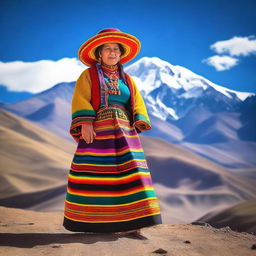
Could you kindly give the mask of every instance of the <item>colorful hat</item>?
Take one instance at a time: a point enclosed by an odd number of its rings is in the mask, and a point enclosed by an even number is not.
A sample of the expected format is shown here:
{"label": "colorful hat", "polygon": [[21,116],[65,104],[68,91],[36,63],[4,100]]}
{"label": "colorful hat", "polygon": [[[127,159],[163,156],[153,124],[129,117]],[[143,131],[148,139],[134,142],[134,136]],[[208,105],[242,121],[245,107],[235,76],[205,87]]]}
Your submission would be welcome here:
{"label": "colorful hat", "polygon": [[109,28],[101,30],[97,35],[96,35],[87,40],[86,42],[82,44],[78,51],[78,56],[79,58],[85,65],[90,66],[96,63],[97,61],[96,57],[95,56],[95,51],[97,47],[103,44],[108,43],[121,43],[124,48],[125,52],[120,58],[120,63],[122,64],[126,63],[132,59],[139,53],[141,46],[140,42],[136,37],[126,33],[120,31],[119,29],[115,28]]}

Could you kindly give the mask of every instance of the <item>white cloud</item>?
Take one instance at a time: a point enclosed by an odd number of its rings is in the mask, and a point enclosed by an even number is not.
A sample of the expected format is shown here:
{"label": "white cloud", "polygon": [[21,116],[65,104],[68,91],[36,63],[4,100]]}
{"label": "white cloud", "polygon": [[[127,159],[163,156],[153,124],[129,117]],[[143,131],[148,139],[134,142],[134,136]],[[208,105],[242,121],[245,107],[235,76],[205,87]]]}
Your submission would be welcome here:
{"label": "white cloud", "polygon": [[228,54],[232,56],[239,56],[244,55],[242,56],[247,56],[251,54],[256,54],[256,37],[253,35],[246,37],[237,37],[235,36],[229,40],[219,41],[211,45],[210,48],[219,54],[224,54],[224,53]]}
{"label": "white cloud", "polygon": [[12,91],[28,91],[33,93],[37,93],[45,90],[53,86],[58,83],[63,82],[71,82],[76,80],[84,69],[88,68],[83,64],[76,58],[64,58],[57,61],[47,60],[42,60],[34,62],[13,61],[13,62],[0,62],[0,84],[7,86],[8,89]]}
{"label": "white cloud", "polygon": [[216,56],[213,56],[203,60],[202,59],[203,64],[204,62],[211,66],[212,66],[218,71],[222,71],[227,70],[236,65],[237,65],[239,60],[236,58],[225,55],[223,56],[214,55]]}
{"label": "white cloud", "polygon": [[217,71],[221,71],[230,69],[234,66],[238,64],[239,59],[230,56],[232,56],[247,56],[252,54],[256,54],[256,37],[253,35],[246,37],[239,37],[235,36],[229,40],[219,41],[211,45],[210,48],[218,54],[223,54],[225,53],[231,55],[229,56],[227,55],[221,55],[223,56],[216,55],[203,60],[202,61],[202,62],[214,67]]}

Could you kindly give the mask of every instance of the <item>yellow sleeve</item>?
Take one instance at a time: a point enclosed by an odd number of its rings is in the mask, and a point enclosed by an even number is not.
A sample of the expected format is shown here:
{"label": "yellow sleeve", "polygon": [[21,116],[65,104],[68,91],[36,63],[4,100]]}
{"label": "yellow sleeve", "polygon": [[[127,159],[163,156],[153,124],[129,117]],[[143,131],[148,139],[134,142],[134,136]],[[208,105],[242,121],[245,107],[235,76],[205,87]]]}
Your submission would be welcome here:
{"label": "yellow sleeve", "polygon": [[148,115],[144,100],[136,84],[131,76],[130,76],[132,83],[134,87],[135,95],[134,94],[135,104],[134,108],[135,114],[135,119],[134,117],[135,126],[140,132],[143,131],[149,130],[153,127],[151,127],[151,123]]}
{"label": "yellow sleeve", "polygon": [[75,85],[74,92],[71,105],[72,107],[72,119],[70,127],[70,133],[76,142],[78,142],[81,135],[81,125],[84,124],[93,123],[96,117],[96,113],[91,104],[91,82],[88,68],[81,73],[81,74],[77,80]]}

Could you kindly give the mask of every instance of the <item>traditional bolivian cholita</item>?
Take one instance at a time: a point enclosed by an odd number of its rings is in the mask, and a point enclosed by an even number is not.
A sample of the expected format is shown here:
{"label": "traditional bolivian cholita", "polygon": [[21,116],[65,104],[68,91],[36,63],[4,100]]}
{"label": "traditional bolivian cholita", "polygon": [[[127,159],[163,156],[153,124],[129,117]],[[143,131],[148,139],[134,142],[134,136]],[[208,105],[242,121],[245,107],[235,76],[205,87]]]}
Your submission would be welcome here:
{"label": "traditional bolivian cholita", "polygon": [[[102,232],[107,233],[131,230],[162,223],[159,204],[153,186],[151,176],[138,133],[151,129],[151,125],[144,101],[134,81],[127,73],[123,72],[121,64],[119,65],[120,71],[123,75],[118,79],[118,87],[121,94],[108,94],[106,85],[108,81],[107,72],[112,72],[111,68],[96,63],[90,67],[84,70],[76,82],[72,102],[72,120],[70,128],[70,134],[78,144],[69,170],[63,224],[67,230],[81,232]],[[81,135],[81,124],[92,123],[96,134],[92,143],[87,144]]]}

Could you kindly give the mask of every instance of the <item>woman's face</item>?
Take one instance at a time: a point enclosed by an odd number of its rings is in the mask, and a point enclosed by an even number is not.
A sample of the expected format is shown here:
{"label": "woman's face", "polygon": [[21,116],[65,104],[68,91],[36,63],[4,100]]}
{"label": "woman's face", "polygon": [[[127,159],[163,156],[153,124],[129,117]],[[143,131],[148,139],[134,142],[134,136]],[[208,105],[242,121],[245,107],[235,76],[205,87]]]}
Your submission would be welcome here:
{"label": "woman's face", "polygon": [[99,55],[104,63],[108,65],[113,65],[117,64],[120,59],[121,53],[119,46],[117,43],[106,43],[108,44],[104,44],[102,49]]}

